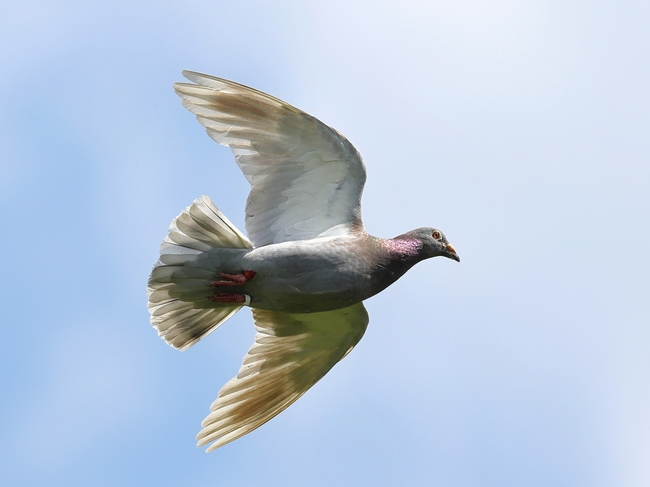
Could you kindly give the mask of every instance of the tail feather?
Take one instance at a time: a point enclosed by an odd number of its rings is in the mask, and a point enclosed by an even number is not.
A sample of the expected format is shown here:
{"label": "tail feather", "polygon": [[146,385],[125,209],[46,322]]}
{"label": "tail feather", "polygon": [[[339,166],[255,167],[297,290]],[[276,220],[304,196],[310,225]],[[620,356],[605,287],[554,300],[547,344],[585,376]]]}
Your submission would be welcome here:
{"label": "tail feather", "polygon": [[169,344],[178,349],[185,350],[211,332],[233,315],[241,308],[239,307],[225,307],[220,309],[201,310],[204,312],[195,314],[197,315],[181,322],[182,326],[175,326],[172,330],[168,331],[165,339]]}
{"label": "tail feather", "polygon": [[219,268],[229,258],[253,248],[249,240],[221,213],[207,196],[201,196],[173,220],[160,249],[160,259],[153,269],[148,282],[148,307],[151,314],[151,323],[166,342],[177,349],[185,350],[206,336],[238,311],[241,307],[212,302],[205,298],[209,293],[206,284],[213,280]]}

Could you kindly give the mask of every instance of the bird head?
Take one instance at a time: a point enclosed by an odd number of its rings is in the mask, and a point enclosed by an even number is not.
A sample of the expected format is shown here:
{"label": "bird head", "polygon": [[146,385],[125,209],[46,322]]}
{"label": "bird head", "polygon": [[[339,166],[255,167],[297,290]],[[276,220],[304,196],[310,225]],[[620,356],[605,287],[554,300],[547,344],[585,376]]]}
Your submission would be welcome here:
{"label": "bird head", "polygon": [[421,250],[421,254],[425,258],[440,256],[447,257],[460,263],[460,258],[454,248],[449,242],[443,233],[439,229],[427,227],[423,227],[404,234],[404,237],[416,238],[422,242],[423,246]]}

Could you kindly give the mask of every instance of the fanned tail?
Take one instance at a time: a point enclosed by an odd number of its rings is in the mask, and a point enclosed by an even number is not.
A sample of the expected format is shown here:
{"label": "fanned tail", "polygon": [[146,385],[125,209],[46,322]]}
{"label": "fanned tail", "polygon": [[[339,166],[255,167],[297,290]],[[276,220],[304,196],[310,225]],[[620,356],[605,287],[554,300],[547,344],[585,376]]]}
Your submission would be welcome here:
{"label": "fanned tail", "polygon": [[160,258],[151,273],[148,283],[148,308],[151,314],[151,324],[157,329],[160,336],[170,345],[181,350],[187,349],[206,336],[239,310],[241,306],[224,305],[207,300],[208,291],[206,284],[215,278],[215,273],[230,261],[235,260],[253,247],[249,240],[223,215],[207,196],[201,196],[172,221],[169,231],[160,248]]}

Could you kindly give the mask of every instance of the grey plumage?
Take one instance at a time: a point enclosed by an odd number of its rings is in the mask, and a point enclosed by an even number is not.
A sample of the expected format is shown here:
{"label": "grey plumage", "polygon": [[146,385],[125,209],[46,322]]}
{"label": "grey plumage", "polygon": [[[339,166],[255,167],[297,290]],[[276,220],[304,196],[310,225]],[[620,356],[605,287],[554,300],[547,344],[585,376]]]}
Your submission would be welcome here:
{"label": "grey plumage", "polygon": [[303,394],[354,347],[363,334],[369,320],[362,301],[388,287],[420,260],[441,255],[459,261],[457,254],[440,230],[424,227],[391,239],[374,238],[363,230],[360,201],[367,174],[361,156],[347,139],[315,118],[271,96],[233,82],[186,71],[184,76],[198,84],[176,83],[175,88],[184,103],[216,142],[229,146],[252,189],[246,205],[246,225],[250,242],[216,207],[206,195],[199,198],[173,221],[161,248],[161,256],[148,281],[150,320],[168,344],[184,351],[216,329],[244,305],[251,307],[258,332],[237,376],[222,388],[197,438],[201,446],[212,442],[209,451],[240,437],[277,415]]}

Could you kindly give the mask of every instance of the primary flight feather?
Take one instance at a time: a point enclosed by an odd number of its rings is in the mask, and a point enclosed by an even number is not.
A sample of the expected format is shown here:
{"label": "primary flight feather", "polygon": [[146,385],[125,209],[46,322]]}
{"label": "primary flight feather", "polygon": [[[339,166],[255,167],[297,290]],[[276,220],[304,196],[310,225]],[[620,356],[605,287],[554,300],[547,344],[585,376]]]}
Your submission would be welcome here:
{"label": "primary flight feather", "polygon": [[244,306],[252,308],[257,333],[237,375],[222,387],[197,437],[199,446],[209,444],[209,452],[254,430],[292,404],[354,348],[363,335],[369,319],[362,301],[385,289],[419,261],[440,255],[459,261],[457,253],[440,230],[423,227],[388,240],[367,235],[361,219],[361,197],[367,174],[361,155],[345,137],[312,116],[272,96],[234,82],[185,70],[182,74],[195,84],[177,83],[173,86],[185,107],[194,114],[213,140],[230,148],[251,189],[246,205],[246,237],[221,213],[206,195],[197,199],[173,221],[162,244],[159,259],[149,278],[148,292],[151,321],[161,337],[172,346],[183,351],[202,339]]}

